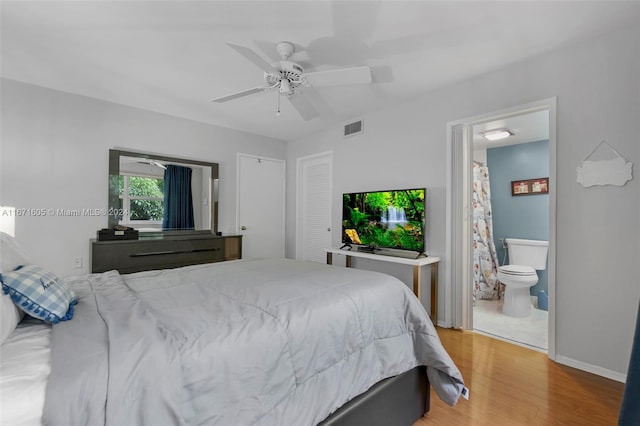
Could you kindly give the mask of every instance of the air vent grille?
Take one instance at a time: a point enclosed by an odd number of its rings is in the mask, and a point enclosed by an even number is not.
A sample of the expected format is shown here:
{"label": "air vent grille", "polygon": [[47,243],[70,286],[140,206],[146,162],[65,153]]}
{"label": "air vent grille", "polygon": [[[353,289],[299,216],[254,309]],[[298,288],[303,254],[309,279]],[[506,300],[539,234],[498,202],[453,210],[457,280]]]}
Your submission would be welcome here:
{"label": "air vent grille", "polygon": [[344,127],[344,137],[351,136],[357,134],[363,133],[363,122],[362,120],[358,120],[358,121],[347,124]]}

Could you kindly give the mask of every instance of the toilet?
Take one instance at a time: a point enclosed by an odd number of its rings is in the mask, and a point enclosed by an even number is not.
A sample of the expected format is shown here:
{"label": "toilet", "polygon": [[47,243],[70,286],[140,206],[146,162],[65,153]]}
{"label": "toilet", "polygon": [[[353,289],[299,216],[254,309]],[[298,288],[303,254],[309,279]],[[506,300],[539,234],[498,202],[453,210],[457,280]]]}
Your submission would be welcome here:
{"label": "toilet", "polygon": [[538,282],[537,270],[546,270],[548,247],[548,241],[505,238],[509,256],[509,264],[498,267],[497,279],[505,285],[504,301],[502,312],[506,315],[514,317],[525,317],[531,314],[533,308],[530,297],[530,288]]}

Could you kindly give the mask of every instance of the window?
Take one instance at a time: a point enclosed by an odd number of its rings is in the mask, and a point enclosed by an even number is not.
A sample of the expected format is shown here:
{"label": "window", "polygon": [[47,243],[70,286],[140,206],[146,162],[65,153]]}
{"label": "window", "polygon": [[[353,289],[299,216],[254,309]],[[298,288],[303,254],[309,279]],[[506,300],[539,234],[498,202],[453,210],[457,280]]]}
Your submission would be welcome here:
{"label": "window", "polygon": [[135,175],[120,175],[119,191],[120,205],[123,215],[119,220],[125,223],[146,224],[161,224],[163,215],[164,203],[164,196],[163,189],[164,183],[163,178]]}

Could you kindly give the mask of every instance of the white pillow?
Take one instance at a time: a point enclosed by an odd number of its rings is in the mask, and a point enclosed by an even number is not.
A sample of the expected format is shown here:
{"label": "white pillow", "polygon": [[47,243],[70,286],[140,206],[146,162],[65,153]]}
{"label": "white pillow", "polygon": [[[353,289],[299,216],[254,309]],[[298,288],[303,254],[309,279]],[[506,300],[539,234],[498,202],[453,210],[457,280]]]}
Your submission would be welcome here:
{"label": "white pillow", "polygon": [[21,265],[26,265],[32,263],[27,255],[19,246],[13,237],[3,232],[0,232],[0,273],[7,273],[13,271],[17,267]]}
{"label": "white pillow", "polygon": [[[0,232],[0,273],[9,273],[19,266],[31,263],[27,255],[18,245],[14,238],[4,232]],[[12,301],[10,296],[3,294],[0,290],[0,344],[2,344],[8,336],[15,328],[24,315],[24,312],[17,307]]]}
{"label": "white pillow", "polygon": [[15,305],[9,295],[3,294],[0,290],[0,344],[2,344],[15,328],[22,318],[25,313]]}

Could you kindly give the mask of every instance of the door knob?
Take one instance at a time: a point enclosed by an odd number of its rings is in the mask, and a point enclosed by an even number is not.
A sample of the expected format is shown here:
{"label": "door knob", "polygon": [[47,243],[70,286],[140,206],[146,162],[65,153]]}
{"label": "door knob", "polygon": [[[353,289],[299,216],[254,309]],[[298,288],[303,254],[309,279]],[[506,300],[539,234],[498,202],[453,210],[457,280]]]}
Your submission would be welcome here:
{"label": "door knob", "polygon": [[331,230],[331,228],[327,228],[327,231],[330,232]]}
{"label": "door knob", "polygon": [[245,230],[247,229],[246,226],[241,226],[241,228],[240,229],[244,231]]}

